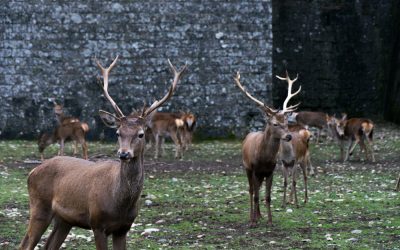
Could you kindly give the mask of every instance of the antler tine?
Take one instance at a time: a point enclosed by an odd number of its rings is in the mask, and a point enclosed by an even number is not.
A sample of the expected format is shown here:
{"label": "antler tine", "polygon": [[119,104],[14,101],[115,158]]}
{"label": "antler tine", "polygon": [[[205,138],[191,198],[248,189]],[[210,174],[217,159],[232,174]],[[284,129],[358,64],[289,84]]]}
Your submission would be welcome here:
{"label": "antler tine", "polygon": [[258,105],[263,107],[266,106],[264,103],[255,98],[248,92],[247,92],[240,82],[240,72],[238,71],[236,75],[236,77],[234,77],[235,82],[236,84],[245,95],[251,100],[258,104]]}
{"label": "antler tine", "polygon": [[159,107],[171,97],[176,88],[177,84],[179,81],[183,73],[187,68],[187,62],[178,72],[176,69],[169,59],[168,58],[168,62],[170,67],[174,74],[174,78],[172,83],[167,94],[160,100],[158,102],[157,100],[147,109],[143,112],[143,117],[147,116],[148,115]]}
{"label": "antler tine", "polygon": [[111,70],[115,65],[117,61],[119,56],[117,55],[113,62],[112,62],[108,68],[104,68],[97,59],[96,57],[96,64],[97,64],[101,70],[103,77],[103,84],[101,87],[103,88],[104,94],[113,107],[119,117],[123,117],[125,116],[120,109],[113,99],[111,97],[108,92],[108,79],[109,73]]}
{"label": "antler tine", "polygon": [[295,79],[291,80],[287,71],[286,72],[286,77],[284,78],[277,75],[275,76],[279,79],[282,80],[286,80],[288,84],[288,93],[283,105],[282,113],[286,113],[295,111],[300,104],[301,103],[287,107],[287,105],[291,98],[298,94],[301,90],[301,85],[299,88],[295,93],[292,93],[292,87],[294,82],[297,81],[298,77],[298,73]]}

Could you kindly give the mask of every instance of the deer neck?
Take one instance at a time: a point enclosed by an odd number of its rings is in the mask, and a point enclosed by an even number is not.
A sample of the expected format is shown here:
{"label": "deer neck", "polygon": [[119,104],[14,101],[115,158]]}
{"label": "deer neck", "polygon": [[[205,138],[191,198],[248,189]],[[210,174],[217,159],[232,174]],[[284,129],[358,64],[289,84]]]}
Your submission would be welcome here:
{"label": "deer neck", "polygon": [[267,125],[265,131],[264,130],[263,140],[260,146],[261,146],[261,150],[260,151],[261,153],[267,160],[272,161],[276,161],[276,156],[278,152],[280,145],[280,139],[273,136],[272,131],[269,126],[270,125]]}
{"label": "deer neck", "polygon": [[142,190],[143,186],[144,178],[144,165],[143,154],[130,160],[129,162],[121,161],[120,170],[118,178],[117,185],[115,190],[115,194],[122,206],[127,206],[125,205],[130,204],[138,199]]}

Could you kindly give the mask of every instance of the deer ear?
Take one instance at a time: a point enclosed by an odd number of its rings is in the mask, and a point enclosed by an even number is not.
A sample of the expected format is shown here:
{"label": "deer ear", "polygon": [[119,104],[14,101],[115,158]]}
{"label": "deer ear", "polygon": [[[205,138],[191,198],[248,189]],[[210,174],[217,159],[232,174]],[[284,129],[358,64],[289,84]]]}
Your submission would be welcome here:
{"label": "deer ear", "polygon": [[99,114],[103,122],[106,126],[111,128],[115,128],[119,127],[120,123],[120,119],[116,116],[108,112],[101,110],[99,110]]}

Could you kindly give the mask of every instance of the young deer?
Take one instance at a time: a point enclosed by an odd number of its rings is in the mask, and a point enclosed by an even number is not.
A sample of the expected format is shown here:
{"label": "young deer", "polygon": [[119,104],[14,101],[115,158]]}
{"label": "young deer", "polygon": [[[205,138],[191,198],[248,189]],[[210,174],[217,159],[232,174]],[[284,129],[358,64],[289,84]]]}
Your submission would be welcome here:
{"label": "young deer", "polygon": [[100,68],[103,76],[103,87],[104,94],[115,110],[116,115],[100,110],[100,116],[107,126],[117,129],[119,147],[118,154],[120,162],[114,161],[92,162],[85,160],[69,157],[56,157],[46,161],[31,171],[28,178],[28,184],[30,203],[30,219],[28,229],[19,249],[33,249],[53,219],[54,227],[44,247],[46,249],[59,249],[72,227],[76,226],[93,230],[95,239],[96,249],[107,249],[107,238],[111,233],[113,242],[113,249],[126,249],[126,235],[138,214],[140,194],[143,188],[144,172],[143,168],[145,141],[145,125],[149,115],[171,97],[182,74],[186,67],[179,71],[169,62],[170,66],[174,73],[174,79],[168,92],[160,101],[156,101],[147,109],[143,108],[142,114],[132,114],[126,117],[108,93],[108,76],[110,71],[116,64],[118,56],[108,68],[103,68],[97,60],[97,64]]}
{"label": "young deer", "polygon": [[[355,118],[347,119],[347,115],[343,114],[342,118],[338,119],[334,117],[327,117],[327,121],[328,125],[338,142],[340,147],[341,159],[343,161],[347,161],[355,148],[356,145],[360,145],[361,150],[364,150],[366,155],[367,160],[371,160],[375,163],[375,159],[373,151],[373,135],[374,125],[372,121],[368,119],[362,118]],[[344,156],[344,148],[347,141],[348,145],[348,148]],[[366,146],[364,139],[368,141],[369,147]]]}
{"label": "young deer", "polygon": [[39,151],[41,155],[41,160],[44,161],[44,150],[50,145],[59,141],[60,145],[59,155],[64,155],[64,143],[68,140],[72,140],[75,142],[74,151],[74,156],[77,152],[77,148],[76,144],[80,143],[82,147],[82,157],[87,160],[88,156],[87,150],[88,150],[87,144],[85,138],[87,132],[88,132],[89,128],[86,123],[82,123],[78,121],[78,122],[65,123],[57,126],[52,133],[46,133],[48,132],[43,133],[39,136],[38,145]]}
{"label": "young deer", "polygon": [[64,145],[67,140],[74,140],[74,150],[73,154],[76,155],[77,153],[77,143],[81,144],[83,157],[84,159],[88,159],[87,149],[87,144],[85,138],[86,134],[89,130],[88,124],[84,122],[80,122],[79,118],[65,116],[62,106],[54,102],[54,112],[56,116],[58,126],[50,133],[45,132],[40,135],[38,141],[39,152],[40,152],[42,161],[44,160],[44,156],[43,151],[50,145],[59,142],[60,146],[59,155],[64,155]]}
{"label": "young deer", "polygon": [[249,94],[240,83],[240,76],[239,71],[234,79],[236,84],[247,97],[258,105],[260,109],[264,111],[267,118],[265,128],[263,132],[253,132],[248,134],[244,140],[242,146],[242,152],[243,164],[245,168],[249,185],[250,207],[250,226],[254,227],[261,216],[259,205],[259,191],[263,181],[266,180],[266,196],[265,200],[268,213],[268,225],[272,226],[271,199],[271,193],[273,174],[276,165],[278,152],[281,140],[291,141],[292,136],[288,133],[287,126],[287,120],[284,113],[292,112],[298,105],[287,107],[289,100],[294,96],[300,92],[300,88],[296,93],[291,94],[292,84],[297,78],[292,81],[288,81],[289,87],[288,95],[284,103],[282,111],[272,109]]}
{"label": "young deer", "polygon": [[191,143],[191,139],[194,128],[195,123],[195,119],[193,114],[185,112],[175,113],[160,112],[156,112],[152,117],[151,121],[149,125],[148,132],[150,136],[149,138],[151,142],[154,142],[155,146],[155,157],[156,159],[164,153],[163,145],[166,137],[170,137],[175,145],[175,158],[180,158],[183,156],[183,152],[188,149],[188,143]]}
{"label": "young deer", "polygon": [[309,145],[309,141],[311,133],[307,129],[303,128],[303,129],[289,131],[291,132],[292,139],[290,142],[282,141],[281,146],[279,153],[279,158],[281,161],[283,166],[284,186],[284,193],[282,207],[286,207],[286,199],[287,181],[289,173],[292,172],[292,184],[289,201],[291,201],[294,192],[294,204],[298,207],[297,191],[296,189],[297,169],[296,165],[299,164],[300,168],[302,169],[303,175],[305,194],[304,203],[307,203],[308,199],[307,178],[307,172],[310,168],[310,175],[314,175],[314,170],[310,158]]}
{"label": "young deer", "polygon": [[317,128],[317,137],[316,141],[318,144],[320,138],[321,130],[327,128],[326,113],[321,112],[303,111],[302,111],[295,114],[296,118],[295,117],[296,121],[299,125],[313,127]]}

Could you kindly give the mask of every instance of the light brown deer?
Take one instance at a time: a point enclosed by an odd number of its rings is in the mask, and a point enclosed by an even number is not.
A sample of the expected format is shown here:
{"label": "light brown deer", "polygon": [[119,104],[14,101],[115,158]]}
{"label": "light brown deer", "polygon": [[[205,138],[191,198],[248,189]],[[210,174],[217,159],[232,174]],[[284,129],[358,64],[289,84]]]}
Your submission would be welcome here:
{"label": "light brown deer", "polygon": [[154,111],[171,97],[182,74],[185,69],[186,65],[179,71],[169,62],[170,66],[174,73],[174,78],[168,92],[160,101],[156,101],[147,109],[143,108],[143,112],[125,116],[108,93],[108,78],[110,70],[115,66],[118,56],[109,67],[104,69],[98,61],[96,61],[102,72],[104,85],[102,86],[105,96],[114,108],[116,115],[100,110],[100,116],[106,125],[117,129],[119,147],[118,154],[120,162],[114,161],[92,162],[70,157],[56,157],[46,161],[31,171],[28,178],[28,184],[30,203],[30,219],[28,229],[19,249],[33,249],[53,219],[54,227],[45,245],[44,249],[58,249],[61,245],[71,228],[75,226],[93,230],[95,239],[96,249],[107,249],[107,237],[112,234],[113,249],[126,249],[126,235],[138,214],[139,208],[139,198],[143,187],[144,177],[143,163],[144,159],[145,137],[145,125],[150,113]]}
{"label": "light brown deer", "polygon": [[77,152],[77,148],[76,144],[80,143],[82,147],[82,156],[84,159],[88,159],[88,152],[87,154],[88,149],[85,137],[87,132],[88,132],[89,128],[86,123],[82,123],[78,121],[79,122],[74,122],[68,123],[66,122],[62,124],[57,126],[51,134],[46,132],[41,134],[38,141],[38,146],[42,162],[44,159],[44,150],[50,145],[59,142],[60,146],[59,155],[64,155],[64,148],[66,140],[72,140],[75,142],[74,151],[74,156]]}
{"label": "light brown deer", "polygon": [[261,215],[259,205],[259,191],[265,178],[266,182],[266,195],[265,199],[268,215],[268,225],[272,226],[271,199],[271,193],[273,174],[277,161],[277,156],[279,149],[281,140],[291,141],[292,136],[288,133],[287,126],[287,119],[284,113],[293,112],[298,105],[287,107],[289,100],[294,96],[299,93],[301,88],[294,94],[291,93],[293,83],[296,79],[288,81],[289,87],[288,95],[284,102],[282,111],[276,110],[269,107],[254,97],[244,89],[240,82],[240,76],[239,71],[234,79],[236,84],[247,97],[258,105],[260,109],[264,111],[267,118],[265,128],[263,132],[253,132],[248,134],[244,140],[242,146],[242,152],[243,164],[245,168],[249,185],[250,207],[250,226],[255,227]]}
{"label": "light brown deer", "polygon": [[[360,145],[361,150],[364,150],[366,155],[367,160],[372,160],[373,163],[375,160],[373,149],[373,137],[374,123],[370,119],[360,118],[355,118],[347,119],[347,115],[343,114],[342,118],[338,119],[332,116],[327,118],[328,125],[339,144],[340,148],[341,160],[343,161],[347,161],[357,145]],[[348,148],[344,155],[344,149],[347,142]],[[364,141],[366,139],[368,142],[368,148]]]}
{"label": "light brown deer", "polygon": [[307,129],[303,128],[298,130],[297,129],[291,131],[292,140],[289,142],[281,141],[281,147],[279,153],[279,158],[281,161],[283,166],[284,186],[284,193],[282,207],[286,207],[287,201],[286,197],[287,185],[288,176],[291,171],[292,177],[292,183],[289,201],[292,201],[293,195],[294,193],[294,204],[298,207],[297,191],[296,187],[297,171],[297,165],[298,163],[303,173],[304,187],[304,203],[308,203],[308,198],[307,177],[308,169],[310,169],[310,175],[314,175],[314,170],[310,158],[309,145],[309,141],[311,134]]}
{"label": "light brown deer", "polygon": [[165,153],[163,145],[166,137],[170,137],[175,145],[175,158],[183,158],[183,152],[187,150],[190,143],[191,143],[193,130],[195,125],[195,119],[194,115],[188,112],[171,113],[167,112],[156,112],[152,117],[149,127],[147,131],[148,133],[150,142],[155,145],[155,156],[156,160],[159,156],[161,156]]}
{"label": "light brown deer", "polygon": [[326,113],[321,112],[305,111],[302,111],[295,113],[295,119],[298,124],[304,126],[314,127],[317,128],[317,136],[316,141],[318,144],[322,128],[323,129],[327,129]]}
{"label": "light brown deer", "polygon": [[88,159],[87,149],[88,149],[85,137],[89,129],[88,124],[84,122],[80,122],[78,118],[67,116],[64,114],[62,105],[57,104],[54,100],[54,112],[56,116],[57,122],[57,126],[51,133],[45,132],[40,135],[38,141],[39,152],[40,152],[42,162],[44,159],[44,150],[50,145],[56,143],[60,143],[60,149],[58,155],[64,155],[64,149],[66,140],[71,140],[74,142],[73,146],[73,154],[76,155],[77,153],[77,143],[81,144],[82,148],[82,154],[84,159]]}

